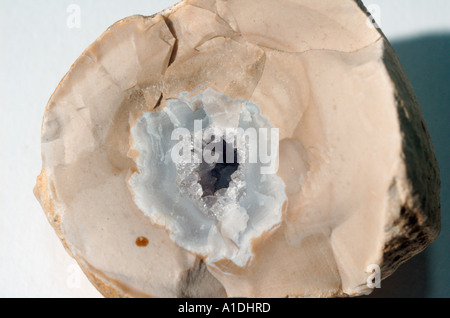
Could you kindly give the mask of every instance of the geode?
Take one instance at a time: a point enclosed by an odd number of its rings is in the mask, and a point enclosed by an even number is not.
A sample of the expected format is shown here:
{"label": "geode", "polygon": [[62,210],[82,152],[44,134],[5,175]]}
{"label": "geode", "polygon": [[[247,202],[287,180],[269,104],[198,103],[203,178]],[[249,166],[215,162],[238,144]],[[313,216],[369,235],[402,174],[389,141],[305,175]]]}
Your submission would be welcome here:
{"label": "geode", "polygon": [[[392,274],[400,264],[421,251],[436,238],[440,230],[439,169],[426,125],[413,91],[390,44],[370,18],[359,0],[186,0],[152,17],[132,16],[114,24],[80,56],[51,97],[45,113],[42,132],[43,169],[34,191],[62,242],[100,292],[107,297],[321,297],[367,294],[373,289],[372,272],[378,268],[383,278]],[[245,140],[238,145],[238,131]]]}

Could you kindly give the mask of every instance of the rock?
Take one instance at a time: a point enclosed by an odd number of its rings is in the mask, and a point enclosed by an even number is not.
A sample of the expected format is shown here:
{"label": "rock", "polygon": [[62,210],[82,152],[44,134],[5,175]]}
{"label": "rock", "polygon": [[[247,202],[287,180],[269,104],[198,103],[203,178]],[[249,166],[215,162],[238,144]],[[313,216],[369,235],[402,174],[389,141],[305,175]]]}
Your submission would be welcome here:
{"label": "rock", "polygon": [[[51,97],[44,118],[42,133],[43,169],[34,191],[63,244],[100,292],[107,297],[313,297],[354,296],[370,293],[373,286],[368,284],[373,268],[380,268],[382,277],[387,278],[404,262],[424,249],[438,236],[440,229],[439,168],[428,131],[412,88],[391,46],[381,32],[369,22],[368,14],[359,0],[186,0],[152,17],[135,16],[123,19],[112,26],[80,56]],[[217,173],[211,182],[221,178],[220,171],[230,170],[228,165],[177,165],[169,160],[171,129],[184,128],[193,132],[193,119],[202,119],[223,135],[226,128],[278,129],[279,138],[267,137],[267,144],[279,139],[278,171],[264,176],[257,171],[265,165],[235,164],[225,186],[204,193],[199,181],[213,171]]]}

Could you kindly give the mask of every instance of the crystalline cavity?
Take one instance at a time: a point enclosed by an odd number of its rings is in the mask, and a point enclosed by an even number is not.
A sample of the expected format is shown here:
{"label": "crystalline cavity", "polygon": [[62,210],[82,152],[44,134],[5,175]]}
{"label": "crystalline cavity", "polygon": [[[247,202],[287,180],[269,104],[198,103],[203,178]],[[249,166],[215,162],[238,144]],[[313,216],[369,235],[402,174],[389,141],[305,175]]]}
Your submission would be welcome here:
{"label": "crystalline cavity", "polygon": [[[235,128],[272,129],[267,119],[263,118],[256,104],[240,99],[232,99],[211,89],[208,89],[189,99],[186,94],[182,94],[178,99],[170,100],[165,108],[158,112],[146,113],[132,129],[134,148],[141,154],[137,160],[139,172],[133,175],[129,182],[135,194],[135,200],[140,209],[155,222],[161,222],[170,231],[172,239],[181,246],[205,257],[207,262],[213,262],[225,258],[230,259],[238,265],[243,266],[252,259],[252,239],[259,237],[263,233],[274,229],[280,225],[283,205],[286,199],[283,181],[275,174],[264,176],[260,174],[263,163],[237,162],[238,150],[226,142],[226,129]],[[190,145],[189,156],[179,160],[173,160],[172,156],[174,147],[179,140],[173,140],[172,132],[177,128],[188,129],[193,142],[185,142]],[[208,124],[200,132],[207,136],[200,150],[204,151],[213,141],[217,146],[211,153],[218,156],[215,162],[199,162],[198,159],[204,159],[195,147],[195,121]],[[258,205],[258,197],[270,188],[278,189],[271,194],[269,199],[272,203],[265,208]],[[165,126],[156,126],[155,117],[167,117]],[[227,149],[232,151],[231,162],[227,162]],[[161,193],[177,198],[177,200],[166,200]],[[252,183],[253,187],[245,192],[247,183]],[[183,151],[175,153],[182,155]]]}

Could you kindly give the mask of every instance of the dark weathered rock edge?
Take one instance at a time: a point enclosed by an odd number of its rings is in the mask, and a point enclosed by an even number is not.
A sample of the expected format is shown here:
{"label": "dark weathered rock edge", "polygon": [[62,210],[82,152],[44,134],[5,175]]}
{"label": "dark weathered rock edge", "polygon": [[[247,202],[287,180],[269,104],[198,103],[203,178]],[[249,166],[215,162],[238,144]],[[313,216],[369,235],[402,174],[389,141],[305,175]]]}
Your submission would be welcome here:
{"label": "dark weathered rock edge", "polygon": [[393,226],[400,229],[399,234],[391,238],[385,245],[383,253],[383,261],[382,268],[383,278],[390,276],[399,266],[413,256],[421,252],[438,237],[441,228],[440,215],[440,189],[441,183],[438,163],[428,130],[416,96],[410,83],[391,45],[385,39],[385,49],[383,59],[390,77],[395,84],[397,108],[403,143],[402,148],[402,156],[406,169],[407,186],[410,190],[406,199],[400,208],[400,217],[394,221]]}

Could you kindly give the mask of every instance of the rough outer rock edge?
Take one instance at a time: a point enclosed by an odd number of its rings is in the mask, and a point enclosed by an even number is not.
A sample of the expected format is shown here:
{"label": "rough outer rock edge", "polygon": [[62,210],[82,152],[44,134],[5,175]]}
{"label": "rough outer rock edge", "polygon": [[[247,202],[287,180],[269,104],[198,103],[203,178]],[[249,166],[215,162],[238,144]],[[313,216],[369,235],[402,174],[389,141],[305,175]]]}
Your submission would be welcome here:
{"label": "rough outer rock edge", "polygon": [[[441,182],[439,166],[429,131],[413,88],[392,46],[382,30],[377,28],[384,40],[384,53],[383,60],[387,71],[394,85],[400,128],[403,134],[402,155],[406,168],[406,186],[410,195],[406,198],[400,209],[400,217],[392,223],[401,235],[392,236],[385,242],[381,267],[383,280],[391,275],[405,262],[422,251],[439,236],[441,229],[441,216],[440,193]],[[367,16],[371,15],[361,0],[355,0],[358,5]],[[392,186],[397,186],[395,179]]]}
{"label": "rough outer rock edge", "polygon": [[393,48],[386,40],[384,56],[384,60],[388,72],[396,88],[396,97],[399,120],[403,137],[403,157],[406,169],[407,186],[409,195],[401,207],[400,217],[392,224],[400,229],[400,235],[394,236],[385,243],[382,268],[383,279],[390,276],[400,265],[413,256],[421,252],[438,237],[441,229],[440,214],[440,187],[441,183],[438,163],[428,130],[416,96],[410,83],[402,68]]}
{"label": "rough outer rock edge", "polygon": [[[405,262],[422,251],[439,236],[441,228],[441,217],[440,190],[441,184],[439,166],[429,132],[417,98],[412,86],[392,46],[382,30],[377,28],[384,40],[384,54],[383,59],[387,71],[394,85],[400,128],[403,134],[402,155],[406,168],[406,186],[410,195],[406,198],[400,209],[400,217],[392,223],[401,235],[393,235],[385,243],[381,266],[383,280],[391,275]],[[355,0],[358,5],[367,16],[371,15],[361,0]],[[394,179],[392,187],[396,187],[398,181]],[[387,233],[392,229],[386,229]]]}

